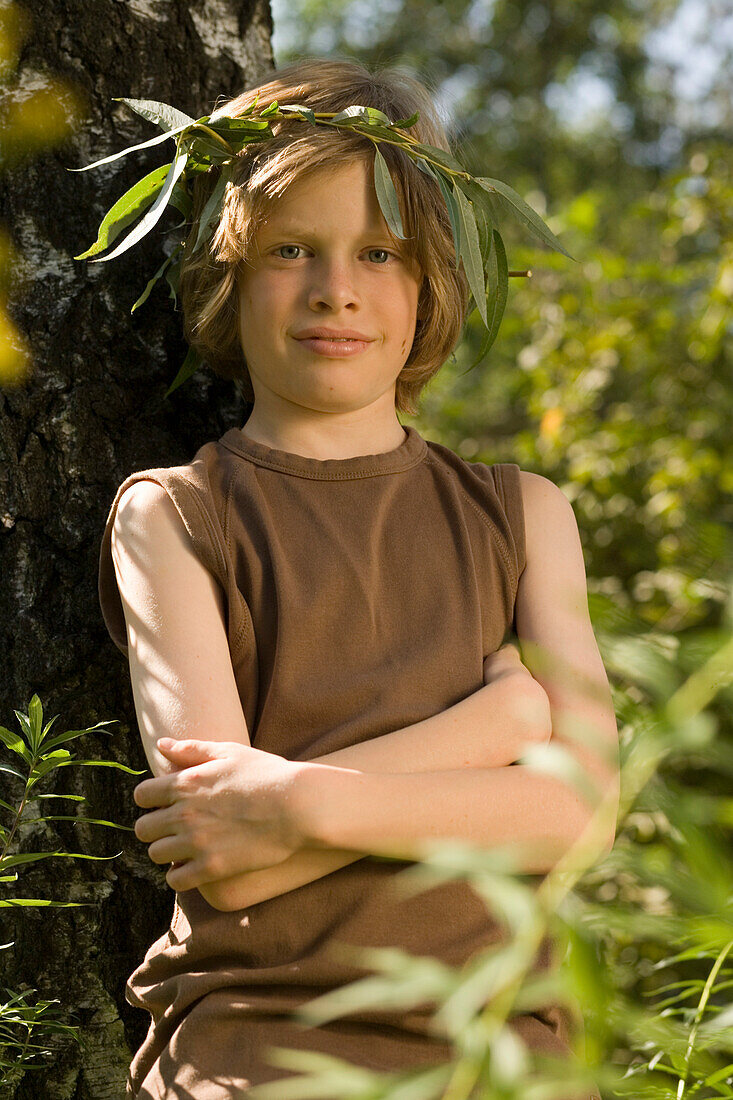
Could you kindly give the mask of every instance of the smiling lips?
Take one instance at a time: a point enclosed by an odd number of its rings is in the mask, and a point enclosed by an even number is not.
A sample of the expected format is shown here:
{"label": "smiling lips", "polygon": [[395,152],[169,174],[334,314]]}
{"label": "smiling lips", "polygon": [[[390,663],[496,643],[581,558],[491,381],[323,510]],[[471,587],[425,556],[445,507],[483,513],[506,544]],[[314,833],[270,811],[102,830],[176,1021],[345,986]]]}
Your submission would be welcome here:
{"label": "smiling lips", "polygon": [[348,356],[359,353],[366,349],[371,341],[369,337],[354,330],[333,330],[323,327],[317,327],[304,330],[298,334],[294,338],[315,352],[328,357],[337,357]]}

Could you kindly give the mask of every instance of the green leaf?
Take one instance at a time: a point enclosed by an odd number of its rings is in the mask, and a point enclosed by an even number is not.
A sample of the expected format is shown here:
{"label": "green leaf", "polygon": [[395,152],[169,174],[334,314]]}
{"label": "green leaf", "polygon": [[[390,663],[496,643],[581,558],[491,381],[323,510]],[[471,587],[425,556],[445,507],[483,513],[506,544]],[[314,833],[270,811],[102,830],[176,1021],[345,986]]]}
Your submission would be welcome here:
{"label": "green leaf", "polygon": [[419,154],[440,165],[462,176],[466,175],[465,169],[457,160],[448,153],[433,146],[427,144],[411,142],[410,148],[415,154]]}
{"label": "green leaf", "polygon": [[121,97],[111,97],[114,101],[123,102],[140,116],[160,126],[169,132],[195,123],[208,121],[209,115],[197,120],[189,116],[183,112],[167,104],[162,102]]}
{"label": "green leaf", "polygon": [[190,219],[193,207],[193,201],[186,184],[187,177],[185,173],[176,183],[174,187],[169,202],[173,206],[183,215],[184,224]]}
{"label": "green leaf", "polygon": [[139,241],[145,234],[149,232],[158,221],[164,211],[176,181],[185,168],[188,157],[188,153],[184,151],[178,154],[173,162],[169,167],[165,182],[155,202],[145,215],[117,248],[107,256],[89,262],[94,263],[105,262],[123,253]]}
{"label": "green leaf", "polygon": [[490,295],[493,300],[493,307],[489,315],[488,341],[486,345],[484,353],[490,349],[497,335],[505,309],[508,295],[508,270],[507,259],[502,237],[495,227],[492,231],[492,256],[496,265],[496,275],[491,277]]}
{"label": "green leaf", "polygon": [[110,733],[113,731],[100,728],[112,724],[119,724],[119,720],[115,719],[109,720],[102,720],[85,729],[80,729],[68,730],[58,734],[44,744],[44,752],[54,749],[58,745],[64,743],[69,740],[95,732]]}
{"label": "green leaf", "polygon": [[313,125],[318,125],[314,111],[310,108],[301,105],[293,104],[289,104],[287,105],[280,105],[279,109],[281,113],[289,113],[300,114]]}
{"label": "green leaf", "polygon": [[114,828],[121,830],[134,832],[134,826],[126,826],[103,819],[97,819],[75,815],[46,815],[44,816],[31,818],[27,817],[22,818],[23,825],[27,825],[36,822],[60,821],[61,820],[79,823],[97,824]]}
{"label": "green leaf", "polygon": [[164,183],[169,169],[169,165],[161,165],[146,175],[121,196],[105,215],[99,227],[96,241],[83,253],[73,257],[76,260],[83,260],[104,250],[118,237],[122,230],[134,221],[152,202]]}
{"label": "green leaf", "polygon": [[[94,903],[66,902],[60,902],[43,899],[23,898],[19,899],[0,900],[0,907],[76,907],[87,906]],[[10,880],[15,882],[15,879]]]}
{"label": "green leaf", "polygon": [[176,376],[163,397],[167,397],[190,377],[195,373],[203,361],[201,357],[194,348],[190,346],[183,363],[180,368]]}
{"label": "green leaf", "polygon": [[8,765],[4,764],[0,764],[0,774],[8,774],[22,781],[26,779],[25,775]]}
{"label": "green leaf", "polygon": [[48,858],[60,857],[65,858],[75,858],[99,861],[113,859],[122,854],[121,852],[108,856],[96,856],[84,853],[74,853],[63,851],[52,851],[36,853],[24,853],[4,856],[0,862],[3,872],[9,868],[20,866]]}
{"label": "green leaf", "polygon": [[437,181],[439,177],[438,173],[426,162],[417,157],[413,159],[415,165],[420,171]]}
{"label": "green leaf", "polygon": [[380,138],[391,144],[403,147],[409,156],[412,146],[407,136],[402,134],[391,127],[377,122],[357,119],[353,124],[352,128],[354,133],[362,134],[370,139]]}
{"label": "green leaf", "polygon": [[406,239],[402,222],[397,195],[387,164],[379,150],[375,145],[374,170],[375,186],[379,204],[385,219],[392,233],[398,238],[404,240]]}
{"label": "green leaf", "polygon": [[408,118],[399,119],[392,123],[392,126],[399,128],[406,129],[414,125],[419,120],[419,112],[416,112]]}
{"label": "green leaf", "polygon": [[472,205],[454,181],[453,193],[457,201],[460,223],[460,250],[470,289],[484,324],[488,325],[486,307],[484,274],[475,215]]}
{"label": "green leaf", "polygon": [[260,113],[260,118],[264,118],[269,116],[278,112],[278,101],[275,99],[264,109]]}
{"label": "green leaf", "polygon": [[251,134],[256,134],[261,131],[269,131],[270,127],[269,121],[241,117],[231,118],[223,115],[219,120],[209,123],[209,128],[213,130],[229,141]]}
{"label": "green leaf", "polygon": [[30,763],[32,756],[27,746],[21,737],[16,733],[0,726],[0,740],[4,743],[7,748],[21,756],[25,760]]}
{"label": "green leaf", "polygon": [[173,265],[166,270],[165,276],[170,288],[169,296],[174,302],[174,309],[177,308],[177,295],[179,290],[180,274],[180,265]]}
{"label": "green leaf", "polygon": [[449,213],[453,235],[455,254],[455,269],[458,269],[460,262],[460,216],[457,203],[450,188],[449,184],[442,173],[438,172],[435,174],[446,204]]}
{"label": "green leaf", "polygon": [[114,161],[132,152],[145,148],[159,144],[171,137],[173,137],[187,128],[188,124],[179,127],[175,130],[168,131],[139,144],[129,147],[102,159],[80,168],[67,168],[68,171],[75,172],[82,172]]}
{"label": "green leaf", "polygon": [[221,205],[226,186],[229,179],[228,173],[221,168],[219,178],[202,212],[199,222],[199,227],[195,243],[193,247],[192,254],[199,248],[210,227],[218,218],[221,212]]}
{"label": "green leaf", "polygon": [[179,247],[170,256],[166,258],[152,278],[148,282],[143,292],[130,309],[131,315],[141,305],[146,301],[153,287],[157,281],[162,275],[168,266],[174,259],[182,249]]}
{"label": "green leaf", "polygon": [[487,310],[488,320],[486,336],[476,357],[464,374],[475,368],[483,360],[495,341],[504,313],[508,295],[508,270],[506,254],[500,233],[494,228],[492,232],[492,240],[486,267],[488,280],[487,297]]}
{"label": "green leaf", "polygon": [[208,161],[207,168],[214,164],[220,164],[231,159],[234,151],[228,144],[225,138],[220,135],[222,141],[218,141],[205,131],[197,131],[192,129],[181,139],[187,143],[189,153],[192,157],[192,162]]}
{"label": "green leaf", "polygon": [[376,122],[391,126],[392,124],[387,115],[375,108],[358,105],[352,105],[335,115],[331,120],[332,123],[347,123],[351,121],[357,121]]}
{"label": "green leaf", "polygon": [[488,178],[476,178],[476,182],[487,191],[497,193],[510,204],[510,208],[532,232],[552,248],[560,252],[568,258],[577,262],[563,247],[558,239],[540,217],[511,187],[499,180]]}

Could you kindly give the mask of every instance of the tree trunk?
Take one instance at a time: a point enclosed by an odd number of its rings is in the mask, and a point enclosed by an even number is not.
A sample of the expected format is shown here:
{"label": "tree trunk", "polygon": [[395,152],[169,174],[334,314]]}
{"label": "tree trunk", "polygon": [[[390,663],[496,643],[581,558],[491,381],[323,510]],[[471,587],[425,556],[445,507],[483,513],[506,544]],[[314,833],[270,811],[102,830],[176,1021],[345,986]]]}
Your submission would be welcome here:
{"label": "tree trunk", "polygon": [[[14,324],[31,345],[32,370],[24,386],[0,388],[0,724],[18,733],[14,710],[25,711],[34,692],[44,706],[44,723],[58,713],[53,734],[116,718],[109,730],[67,744],[76,759],[115,759],[137,769],[148,769],[137,726],[127,664],[106,633],[96,594],[100,536],[116,489],[132,470],[188,462],[201,444],[244,422],[246,408],[235,388],[204,369],[164,400],[187,349],[166,280],[159,280],[147,301],[131,317],[130,308],[162,261],[160,227],[171,229],[181,218],[172,207],[144,240],[110,264],[73,260],[93,242],[102,216],[135,180],[173,156],[173,140],[80,175],[68,172],[155,135],[157,130],[112,97],[151,99],[169,103],[196,117],[213,110],[218,98],[235,95],[272,72],[271,15],[267,0],[194,0],[186,4],[156,0],[25,0],[32,27],[20,54],[15,83],[28,89],[56,76],[75,87],[87,109],[82,124],[61,146],[18,164],[0,179],[0,217],[22,259],[23,290],[9,305]],[[38,990],[28,1001],[59,998],[59,1019],[78,1028],[84,1048],[63,1032],[53,1039],[45,1069],[26,1072],[13,1094],[19,1100],[123,1100],[129,1060],[145,1036],[149,1017],[124,1001],[125,980],[169,924],[174,898],[161,867],[154,865],[133,832],[61,821],[22,830],[21,852],[58,850],[104,857],[101,861],[48,858],[29,865],[1,896],[84,902],[80,908],[4,908],[0,942],[14,945],[0,954],[1,984],[14,991]],[[39,801],[30,816],[76,813],[132,827],[138,814],[131,791],[142,778],[109,767],[66,767],[55,770],[36,790],[84,795],[87,802]],[[3,773],[3,798],[17,807],[22,784]],[[0,745],[0,761],[17,764],[19,759]]]}

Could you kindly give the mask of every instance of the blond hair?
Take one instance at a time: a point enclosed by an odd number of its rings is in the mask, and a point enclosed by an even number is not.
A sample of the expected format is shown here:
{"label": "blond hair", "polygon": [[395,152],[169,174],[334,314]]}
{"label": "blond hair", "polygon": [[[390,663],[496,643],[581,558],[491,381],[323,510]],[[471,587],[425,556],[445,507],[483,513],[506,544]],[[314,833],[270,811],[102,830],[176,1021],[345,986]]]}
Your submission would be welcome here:
{"label": "blond hair", "polygon": [[[254,394],[239,336],[237,272],[246,260],[261,218],[293,182],[321,168],[338,167],[361,158],[373,166],[373,142],[352,131],[311,124],[298,118],[273,121],[273,138],[245,145],[236,158],[224,193],[218,226],[203,247],[191,254],[198,231],[199,218],[217,182],[220,168],[213,166],[195,178],[191,228],[183,250],[179,285],[185,338],[220,377],[238,380],[243,396],[252,403]],[[437,182],[421,172],[401,149],[381,141],[380,146],[395,184],[406,240],[398,243],[407,255],[417,261],[423,273],[414,340],[408,358],[396,381],[395,408],[415,416],[420,392],[452,352],[460,336],[469,301],[469,287],[462,267],[456,270],[451,222]],[[304,105],[316,112],[337,112],[355,104],[379,109],[394,122],[419,112],[419,119],[409,132],[420,142],[453,152],[428,90],[419,80],[396,68],[371,71],[355,60],[305,58],[276,71],[272,79],[218,106],[212,115],[240,116],[257,99],[257,112],[274,102]]]}

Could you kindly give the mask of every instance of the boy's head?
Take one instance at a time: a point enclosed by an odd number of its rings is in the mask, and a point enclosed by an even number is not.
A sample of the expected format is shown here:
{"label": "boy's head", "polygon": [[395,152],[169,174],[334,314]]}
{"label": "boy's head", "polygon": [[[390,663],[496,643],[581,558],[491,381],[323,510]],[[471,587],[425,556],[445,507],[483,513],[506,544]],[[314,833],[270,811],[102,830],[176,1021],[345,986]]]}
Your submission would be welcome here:
{"label": "boy's head", "polygon": [[[223,199],[221,218],[209,245],[182,262],[180,284],[186,337],[219,376],[240,379],[245,396],[253,401],[254,393],[240,339],[238,310],[241,277],[254,253],[255,235],[291,185],[361,161],[372,175],[373,143],[362,135],[295,119],[272,122],[273,138],[245,146],[238,156]],[[381,141],[380,148],[395,183],[406,241],[391,241],[421,273],[414,339],[395,386],[395,407],[400,411],[415,415],[420,392],[450,354],[460,335],[470,295],[462,267],[457,272],[450,219],[437,183],[421,172],[399,148]],[[303,105],[317,112],[337,112],[353,104],[377,108],[394,121],[419,112],[419,120],[408,132],[418,140],[450,152],[448,141],[427,89],[419,81],[397,70],[370,71],[352,60],[305,59],[277,71],[271,80],[217,107],[214,114],[239,115],[252,104],[258,92],[257,111],[274,101]],[[219,176],[216,168],[196,177],[192,226],[186,247],[192,247],[198,228],[198,218]]]}

